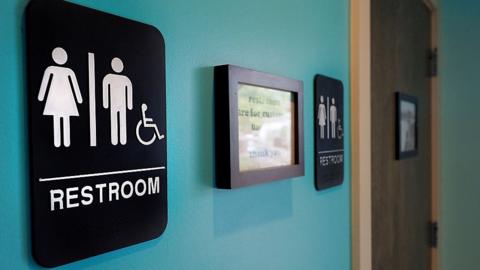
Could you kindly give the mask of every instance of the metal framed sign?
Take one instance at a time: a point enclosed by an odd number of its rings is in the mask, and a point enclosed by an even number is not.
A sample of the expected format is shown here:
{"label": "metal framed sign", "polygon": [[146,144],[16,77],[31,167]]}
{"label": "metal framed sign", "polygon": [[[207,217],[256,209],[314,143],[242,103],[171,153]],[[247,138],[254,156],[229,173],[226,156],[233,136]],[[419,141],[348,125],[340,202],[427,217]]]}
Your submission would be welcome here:
{"label": "metal framed sign", "polygon": [[231,65],[216,66],[214,70],[215,86],[216,156],[216,183],[218,188],[231,189],[304,175],[304,142],[303,109],[303,82],[280,76]]}
{"label": "metal framed sign", "polygon": [[160,32],[155,27],[63,1],[46,1],[34,0],[29,3],[26,13],[26,29],[28,80],[32,246],[34,257],[39,264],[49,267],[57,266],[155,238],[162,234],[167,224],[167,184],[165,66],[164,41]]}
{"label": "metal framed sign", "polygon": [[342,185],[344,178],[344,134],[343,101],[343,85],[341,81],[317,74],[315,78],[315,135],[315,185],[317,190],[321,190],[338,185]]}

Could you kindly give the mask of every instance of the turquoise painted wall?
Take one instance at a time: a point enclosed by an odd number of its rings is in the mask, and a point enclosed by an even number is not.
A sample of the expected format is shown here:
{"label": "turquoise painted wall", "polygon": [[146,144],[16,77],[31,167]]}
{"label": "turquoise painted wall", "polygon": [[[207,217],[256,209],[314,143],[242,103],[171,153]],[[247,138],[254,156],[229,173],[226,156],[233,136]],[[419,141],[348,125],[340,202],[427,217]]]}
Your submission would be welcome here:
{"label": "turquoise painted wall", "polygon": [[[350,169],[346,170],[345,185],[322,192],[315,192],[313,181],[313,79],[316,72],[342,79],[346,87],[345,104],[349,104],[349,0],[246,0],[236,1],[214,0],[169,1],[147,0],[77,0],[75,2],[111,13],[152,24],[161,30],[166,40],[167,78],[169,192],[169,222],[166,232],[158,239],[69,265],[62,269],[215,269],[220,270],[291,269],[322,269],[335,270],[350,269]],[[232,191],[213,189],[213,115],[212,66],[226,63],[235,64],[303,80],[305,85],[305,120],[306,176]],[[0,269],[26,269],[37,268],[30,255],[29,244],[28,180],[26,146],[24,61],[21,25],[26,0],[1,0],[0,7],[0,99],[3,103],[0,108]],[[346,140],[348,169],[350,156],[349,136]],[[347,135],[350,119],[345,119]]]}
{"label": "turquoise painted wall", "polygon": [[440,12],[440,70],[441,104],[441,171],[442,175],[441,184],[441,211],[440,236],[442,269],[449,270],[465,270],[478,269],[480,261],[478,244],[480,240],[478,229],[480,222],[480,179],[478,174],[480,145],[480,114],[478,110],[480,101],[480,80],[479,72],[480,54],[478,50],[480,46],[479,30],[480,26],[480,2],[472,0],[461,1],[449,0],[441,0]]}

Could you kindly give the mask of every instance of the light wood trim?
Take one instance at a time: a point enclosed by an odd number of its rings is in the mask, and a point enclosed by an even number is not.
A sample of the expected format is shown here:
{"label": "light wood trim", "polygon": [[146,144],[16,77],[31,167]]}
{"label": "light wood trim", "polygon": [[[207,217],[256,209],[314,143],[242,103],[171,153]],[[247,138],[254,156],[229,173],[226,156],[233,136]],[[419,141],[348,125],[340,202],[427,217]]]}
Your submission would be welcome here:
{"label": "light wood trim", "polygon": [[[439,162],[440,160],[440,121],[439,117],[440,109],[440,100],[438,82],[438,74],[436,77],[432,77],[431,82],[431,220],[439,222],[440,206],[439,202],[440,188],[439,182],[440,172]],[[422,0],[425,5],[431,10],[431,49],[438,48],[438,12],[436,0]],[[439,252],[439,248],[431,248],[431,270],[440,270]]]}
{"label": "light wood trim", "polygon": [[352,194],[351,198],[352,216],[352,269],[357,270],[372,270],[372,235],[371,212],[371,109],[370,102],[371,80],[371,47],[370,34],[371,30],[370,23],[371,19],[370,14],[370,0],[351,0],[351,31],[350,35],[351,69],[350,73],[351,77],[351,108],[352,130]]}
{"label": "light wood trim", "polygon": [[[440,151],[440,98],[438,82],[438,73],[437,76],[431,78],[431,220],[438,222],[440,217],[440,187],[439,183],[440,179],[440,167],[439,165],[441,152]],[[438,12],[436,0],[422,0],[431,12],[431,48],[433,49],[438,48]],[[436,248],[431,248],[431,270],[439,270],[441,269],[439,257],[439,246]]]}
{"label": "light wood trim", "polygon": [[[439,163],[440,159],[440,121],[439,117],[440,109],[440,100],[438,84],[438,73],[437,76],[431,78],[431,218],[432,221],[439,221],[439,209],[440,205],[439,203],[440,187],[439,183],[440,171]],[[431,10],[431,49],[435,49],[438,48],[438,17],[437,0],[422,0],[425,5]],[[439,248],[431,248],[431,270],[440,270],[439,252]]]}
{"label": "light wood trim", "polygon": [[[439,164],[440,160],[440,121],[439,117],[440,111],[440,101],[438,85],[438,78],[432,78],[431,93],[431,132],[431,171],[431,187],[432,191],[431,200],[431,219],[438,222],[440,217],[440,187],[439,183],[440,179],[440,168]],[[440,270],[439,261],[439,250],[440,244],[436,248],[432,248],[431,252],[432,258],[432,270]]]}

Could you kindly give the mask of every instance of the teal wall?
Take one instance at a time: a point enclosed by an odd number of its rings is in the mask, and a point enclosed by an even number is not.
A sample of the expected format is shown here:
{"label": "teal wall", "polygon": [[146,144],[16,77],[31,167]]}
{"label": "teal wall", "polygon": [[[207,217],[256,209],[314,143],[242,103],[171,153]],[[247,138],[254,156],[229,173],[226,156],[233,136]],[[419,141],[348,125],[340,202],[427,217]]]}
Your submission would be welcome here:
{"label": "teal wall", "polygon": [[478,269],[480,262],[479,250],[480,236],[478,232],[480,221],[480,179],[478,174],[480,145],[480,114],[479,110],[480,98],[480,55],[479,51],[480,45],[480,2],[472,0],[459,1],[455,0],[440,0],[440,76],[441,98],[441,171],[442,175],[441,184],[441,209],[440,236],[442,269],[449,270],[465,270]]}
{"label": "teal wall", "polygon": [[[345,104],[349,104],[349,0],[242,0],[236,1],[214,0],[169,1],[147,0],[79,0],[75,2],[111,13],[152,24],[161,30],[166,40],[169,186],[169,224],[164,234],[158,239],[69,265],[63,269],[215,269],[222,270],[289,269],[350,269],[350,170],[346,169],[346,182],[342,186],[322,192],[315,192],[313,180],[313,79],[316,72],[342,79],[346,87]],[[230,191],[213,189],[213,120],[212,66],[226,63],[235,64],[303,80],[305,87],[305,177],[281,181]],[[0,269],[26,269],[37,268],[30,255],[29,244],[28,174],[26,146],[24,60],[21,27],[26,0],[0,0],[0,99],[2,103],[0,110]],[[350,156],[349,136],[346,140],[348,169]],[[347,135],[350,119],[345,119]]]}

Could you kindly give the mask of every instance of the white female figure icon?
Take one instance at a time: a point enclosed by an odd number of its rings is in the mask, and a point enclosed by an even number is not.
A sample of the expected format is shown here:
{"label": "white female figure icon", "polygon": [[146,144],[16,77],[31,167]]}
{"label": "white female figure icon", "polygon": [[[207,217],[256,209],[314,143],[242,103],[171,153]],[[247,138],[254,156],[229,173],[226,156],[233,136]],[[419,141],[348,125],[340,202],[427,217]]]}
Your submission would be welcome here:
{"label": "white female figure icon", "polygon": [[61,47],[57,47],[52,52],[52,57],[54,61],[58,66],[50,66],[45,70],[38,95],[38,100],[43,101],[47,95],[43,116],[44,115],[49,115],[53,116],[54,146],[59,148],[61,145],[61,122],[63,122],[63,144],[66,148],[70,146],[70,116],[80,116],[77,107],[77,101],[80,105],[83,102],[77,79],[74,72],[70,69],[62,66],[67,62],[68,56],[65,50]]}
{"label": "white female figure icon", "polygon": [[324,98],[322,95],[320,98],[320,103],[318,109],[318,113],[317,117],[319,122],[320,130],[320,135],[321,139],[324,139],[325,137],[325,129],[327,116],[326,113],[326,108],[324,102]]}

